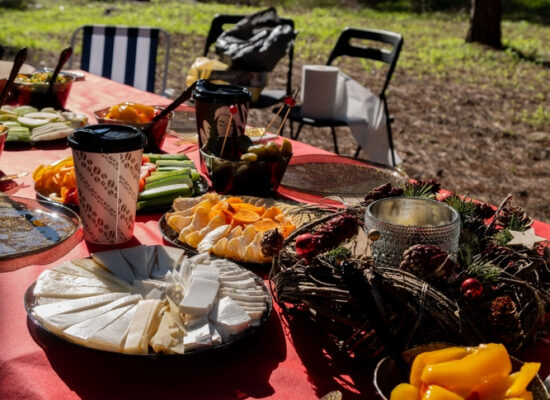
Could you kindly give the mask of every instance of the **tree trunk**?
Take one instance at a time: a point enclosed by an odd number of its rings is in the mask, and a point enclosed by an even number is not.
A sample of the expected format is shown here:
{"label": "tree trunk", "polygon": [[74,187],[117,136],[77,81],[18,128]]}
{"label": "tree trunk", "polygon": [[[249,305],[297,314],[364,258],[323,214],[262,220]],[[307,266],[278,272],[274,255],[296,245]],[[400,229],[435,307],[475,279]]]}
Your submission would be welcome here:
{"label": "tree trunk", "polygon": [[478,42],[498,49],[502,48],[501,41],[501,0],[471,0],[470,20],[470,24],[466,39],[467,42]]}

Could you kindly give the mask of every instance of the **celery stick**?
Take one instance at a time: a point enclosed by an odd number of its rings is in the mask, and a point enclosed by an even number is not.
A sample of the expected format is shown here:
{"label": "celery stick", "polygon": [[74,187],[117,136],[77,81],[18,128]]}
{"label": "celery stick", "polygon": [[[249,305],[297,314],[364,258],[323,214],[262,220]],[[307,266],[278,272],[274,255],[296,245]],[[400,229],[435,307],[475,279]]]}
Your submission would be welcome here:
{"label": "celery stick", "polygon": [[160,167],[186,167],[195,168],[193,161],[189,160],[166,160],[160,159],[155,162],[157,168]]}
{"label": "celery stick", "polygon": [[189,160],[189,158],[184,154],[161,154],[145,153],[147,154],[142,154],[146,157],[153,163],[154,163],[158,160]]}
{"label": "celery stick", "polygon": [[199,181],[200,177],[200,174],[196,171],[198,170],[191,170],[191,178],[193,182],[195,182]]}
{"label": "celery stick", "polygon": [[[140,210],[159,207],[165,206],[169,207],[173,202],[177,198],[181,196],[179,193],[172,194],[156,198],[146,200],[142,200],[137,202],[137,209]],[[188,195],[184,197],[189,197]]]}
{"label": "celery stick", "polygon": [[169,177],[178,176],[188,176],[191,174],[191,170],[188,168],[184,168],[177,170],[173,171],[161,172],[155,172],[151,173],[151,175],[144,180],[146,184],[157,180],[164,179]]}
{"label": "celery stick", "polygon": [[145,187],[145,191],[146,190],[152,189],[158,187],[171,185],[176,184],[186,184],[190,186],[194,184],[189,176],[172,176],[174,177],[170,177],[163,179],[158,180],[148,183],[146,183]]}
{"label": "celery stick", "polygon": [[138,199],[141,200],[147,200],[161,197],[166,196],[172,194],[178,194],[182,196],[188,197],[192,196],[193,191],[191,186],[186,184],[174,184],[172,185],[164,186],[146,190],[140,193]]}

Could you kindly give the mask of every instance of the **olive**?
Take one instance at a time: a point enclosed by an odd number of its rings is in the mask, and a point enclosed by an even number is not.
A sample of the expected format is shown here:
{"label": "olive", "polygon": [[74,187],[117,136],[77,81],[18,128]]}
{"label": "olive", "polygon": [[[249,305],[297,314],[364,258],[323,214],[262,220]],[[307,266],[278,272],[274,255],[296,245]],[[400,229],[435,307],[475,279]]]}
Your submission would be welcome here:
{"label": "olive", "polygon": [[282,143],[280,151],[281,155],[281,156],[286,157],[291,155],[292,153],[292,146],[291,142],[285,139],[284,139]]}
{"label": "olive", "polygon": [[266,149],[266,157],[269,159],[273,159],[271,160],[278,158],[280,154],[280,150],[276,143],[272,142],[271,142],[267,144]]}
{"label": "olive", "polygon": [[249,153],[242,154],[240,158],[242,162],[243,161],[253,162],[258,160],[258,155],[254,153],[248,152]]}
{"label": "olive", "polygon": [[262,144],[258,144],[256,145],[250,146],[247,151],[248,153],[252,153],[257,154],[258,157],[260,158],[266,155],[266,146]]}

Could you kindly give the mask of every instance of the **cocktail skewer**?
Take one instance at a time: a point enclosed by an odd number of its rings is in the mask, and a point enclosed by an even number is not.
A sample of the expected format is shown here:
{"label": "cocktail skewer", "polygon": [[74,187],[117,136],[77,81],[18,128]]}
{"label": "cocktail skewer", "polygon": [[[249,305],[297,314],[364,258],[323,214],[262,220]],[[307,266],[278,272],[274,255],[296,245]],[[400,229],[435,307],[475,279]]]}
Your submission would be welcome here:
{"label": "cocktail skewer", "polygon": [[296,100],[298,93],[299,95],[300,87],[296,92],[292,98],[292,96],[288,96],[284,98],[284,104],[288,106],[288,108],[282,121],[276,133],[278,137],[280,133],[292,108],[296,105]]}
{"label": "cocktail skewer", "polygon": [[229,108],[230,113],[230,117],[226,128],[224,139],[219,157],[222,158],[227,139],[232,123],[233,119],[233,115],[237,113],[237,107],[234,105],[230,105]]}
{"label": "cocktail skewer", "polygon": [[269,131],[270,127],[271,127],[275,120],[280,114],[284,108],[286,104],[286,99],[288,98],[292,98],[295,92],[295,89],[293,89],[290,95],[284,95],[283,102],[280,107],[276,114],[274,115],[272,119],[266,127],[264,133]]}

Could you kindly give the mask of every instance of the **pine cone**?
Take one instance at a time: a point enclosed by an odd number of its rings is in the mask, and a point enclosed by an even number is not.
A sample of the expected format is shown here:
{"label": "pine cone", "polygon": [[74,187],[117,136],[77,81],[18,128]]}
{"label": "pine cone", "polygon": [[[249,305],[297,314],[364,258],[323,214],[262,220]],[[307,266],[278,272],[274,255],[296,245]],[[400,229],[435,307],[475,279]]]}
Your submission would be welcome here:
{"label": "pine cone", "polygon": [[428,281],[437,282],[442,282],[447,280],[452,275],[456,265],[445,251],[435,245],[417,244],[407,249],[403,254],[403,258],[399,268],[415,275]]}
{"label": "pine cone", "polygon": [[491,303],[489,320],[494,339],[505,344],[509,344],[515,341],[523,334],[520,315],[517,309],[517,306],[510,296],[504,295],[495,298]]}
{"label": "pine cone", "polygon": [[377,200],[390,197],[398,197],[403,195],[403,189],[399,187],[392,187],[391,183],[387,183],[377,187],[373,189],[366,195],[364,199],[367,205]]}
{"label": "pine cone", "polygon": [[526,229],[532,225],[533,221],[526,213],[521,207],[512,205],[509,204],[502,209],[500,211],[496,217],[495,223],[505,228],[515,230]]}
{"label": "pine cone", "polygon": [[261,244],[261,251],[264,256],[269,257],[273,257],[277,256],[283,247],[284,242],[284,238],[282,234],[276,229],[271,229],[264,233],[262,237]]}
{"label": "pine cone", "polygon": [[489,204],[485,203],[475,203],[475,212],[476,216],[484,220],[493,217],[495,213],[495,211]]}

